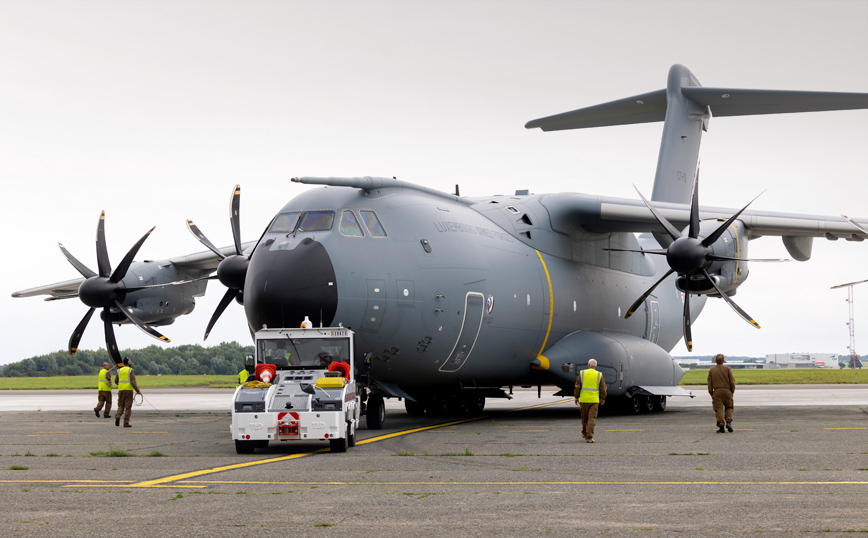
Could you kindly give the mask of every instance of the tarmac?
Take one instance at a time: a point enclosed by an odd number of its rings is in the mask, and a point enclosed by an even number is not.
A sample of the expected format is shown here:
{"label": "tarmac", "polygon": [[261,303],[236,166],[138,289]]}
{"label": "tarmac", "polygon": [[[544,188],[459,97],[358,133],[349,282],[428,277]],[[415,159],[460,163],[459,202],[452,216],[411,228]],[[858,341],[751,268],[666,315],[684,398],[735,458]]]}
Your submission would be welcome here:
{"label": "tarmac", "polygon": [[251,455],[237,455],[229,435],[231,389],[153,389],[145,392],[146,401],[133,409],[132,428],[115,428],[114,420],[94,417],[95,391],[0,391],[0,530],[3,536],[105,536],[121,534],[160,536],[296,535],[303,536],[404,536],[423,533],[434,536],[685,536],[820,532],[829,535],[868,531],[864,502],[868,489],[868,385],[803,385],[799,386],[743,386],[736,390],[735,433],[717,434],[709,398],[703,387],[693,387],[696,398],[671,398],[666,412],[634,415],[605,414],[598,419],[594,445],[581,440],[578,411],[571,399],[552,398],[551,391],[515,390],[514,400],[488,400],[483,416],[457,419],[407,416],[400,401],[388,401],[385,428],[378,430],[359,429],[357,445],[344,454],[331,454],[324,442],[277,442]]}

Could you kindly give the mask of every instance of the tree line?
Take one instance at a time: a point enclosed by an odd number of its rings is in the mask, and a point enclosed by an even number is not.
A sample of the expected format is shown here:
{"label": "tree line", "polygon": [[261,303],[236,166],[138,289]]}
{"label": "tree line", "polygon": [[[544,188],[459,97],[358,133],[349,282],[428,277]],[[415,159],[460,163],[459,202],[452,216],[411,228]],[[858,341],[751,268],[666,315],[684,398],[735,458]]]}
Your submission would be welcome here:
{"label": "tree line", "polygon": [[[235,375],[243,368],[244,356],[254,354],[254,347],[250,345],[244,346],[233,341],[206,348],[199,345],[183,345],[175,347],[162,347],[155,345],[136,350],[121,350],[121,356],[130,356],[136,375]],[[97,375],[104,362],[113,363],[106,349],[95,350],[79,350],[73,357],[66,351],[60,351],[24,359],[0,367],[0,375],[7,377],[35,377]]]}

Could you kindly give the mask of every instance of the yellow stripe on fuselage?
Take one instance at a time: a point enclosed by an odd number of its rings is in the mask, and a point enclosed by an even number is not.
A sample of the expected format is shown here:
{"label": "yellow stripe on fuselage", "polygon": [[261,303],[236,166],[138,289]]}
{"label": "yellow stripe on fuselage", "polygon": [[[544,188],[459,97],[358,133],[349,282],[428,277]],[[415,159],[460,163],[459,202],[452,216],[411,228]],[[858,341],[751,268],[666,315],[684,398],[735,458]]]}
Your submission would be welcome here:
{"label": "yellow stripe on fuselage", "polygon": [[548,325],[544,341],[538,354],[541,355],[545,348],[551,329],[553,318],[553,293],[551,279],[545,263],[540,253],[537,249],[536,252],[541,262],[546,275],[548,285],[550,309]]}

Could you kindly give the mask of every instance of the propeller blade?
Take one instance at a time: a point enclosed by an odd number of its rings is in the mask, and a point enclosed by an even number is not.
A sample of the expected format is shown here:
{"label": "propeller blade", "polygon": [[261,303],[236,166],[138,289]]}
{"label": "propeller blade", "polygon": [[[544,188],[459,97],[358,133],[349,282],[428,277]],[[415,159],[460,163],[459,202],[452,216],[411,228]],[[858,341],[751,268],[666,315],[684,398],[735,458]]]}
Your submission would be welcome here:
{"label": "propeller blade", "polygon": [[221,260],[226,257],[216,246],[211,243],[195,224],[189,219],[187,219],[188,228],[191,233],[205,246],[210,250],[216,254]]}
{"label": "propeller blade", "polygon": [[169,339],[154,329],[146,325],[121,303],[115,299],[114,306],[116,307],[132,322],[140,329],[147,334],[155,338],[166,342],[170,342]]}
{"label": "propeller blade", "polygon": [[74,257],[62,244],[58,242],[58,245],[63,254],[69,262],[69,263],[73,265],[80,274],[86,278],[90,278],[98,275]]}
{"label": "propeller blade", "polygon": [[652,213],[656,219],[664,228],[673,240],[681,238],[681,233],[666,219],[654,209],[648,201],[641,193],[634,184],[634,187],[644,203]]}
{"label": "propeller blade", "polygon": [[697,173],[695,179],[691,196],[691,203],[689,227],[688,232],[688,236],[692,238],[697,238],[699,230],[699,213],[698,190],[699,173],[697,169]]}
{"label": "propeller blade", "polygon": [[652,286],[638,299],[634,302],[628,310],[627,314],[625,315],[625,319],[629,319],[638,308],[660,283],[673,273],[676,271],[670,268],[668,272]]}
{"label": "propeller blade", "polygon": [[240,209],[240,185],[236,185],[235,189],[232,196],[230,205],[231,207],[230,219],[233,237],[237,255],[242,255],[242,250],[240,236],[240,217],[239,213]]}
{"label": "propeller blade", "polygon": [[203,340],[207,340],[208,337],[213,327],[217,320],[230,303],[241,291],[230,288],[229,287],[218,305],[207,326]]}
{"label": "propeller blade", "polygon": [[793,261],[790,259],[755,259],[753,258],[749,259],[734,257],[720,256],[714,255],[710,255],[706,258],[712,261],[722,261],[726,260],[731,261],[758,262],[788,262]]}
{"label": "propeller blade", "polygon": [[689,352],[692,352],[692,333],[690,325],[690,317],[689,298],[690,294],[689,291],[684,292],[683,326],[683,335],[685,343]]}
{"label": "propeller blade", "polygon": [[605,248],[601,250],[608,251],[631,252],[646,254],[657,254],[666,255],[667,251],[664,249],[642,250],[640,249],[609,248]]}
{"label": "propeller blade", "polygon": [[105,237],[105,211],[102,211],[98,224],[96,244],[98,267],[98,274],[102,277],[108,277],[111,273],[111,267],[107,251],[107,245]]}
{"label": "propeller blade", "polygon": [[79,343],[83,335],[84,331],[96,308],[90,308],[88,311],[78,324],[71,336],[68,344],[68,348],[70,355],[75,355]]}
{"label": "propeller blade", "polygon": [[131,248],[118,266],[112,274],[109,280],[114,283],[116,283],[123,279],[127,272],[135,256],[142,245],[156,227],[152,227],[147,233],[143,235],[137,243]]}
{"label": "propeller blade", "polygon": [[862,232],[866,234],[868,234],[868,230],[864,227],[857,223],[855,221],[843,214],[841,216],[848,222]]}
{"label": "propeller blade", "polygon": [[104,307],[103,312],[105,337],[107,349],[115,364],[122,364],[122,359],[119,352],[111,321],[111,314],[110,307]]}
{"label": "propeller blade", "polygon": [[707,247],[713,244],[732,223],[738,218],[743,211],[766,191],[763,191],[730,218],[707,237],[700,243],[704,246]]}
{"label": "propeller blade", "polygon": [[758,329],[762,327],[754,320],[733,301],[730,297],[723,293],[708,273],[706,269],[702,267],[702,272],[718,293],[740,317]]}

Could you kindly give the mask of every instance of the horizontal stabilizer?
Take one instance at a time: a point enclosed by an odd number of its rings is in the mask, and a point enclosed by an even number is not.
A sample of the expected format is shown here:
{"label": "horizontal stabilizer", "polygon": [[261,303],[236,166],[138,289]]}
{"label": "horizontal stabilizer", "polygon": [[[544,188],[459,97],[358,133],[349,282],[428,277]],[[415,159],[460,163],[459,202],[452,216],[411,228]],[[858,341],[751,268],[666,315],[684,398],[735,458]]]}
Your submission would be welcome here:
{"label": "horizontal stabilizer", "polygon": [[[868,93],[858,93],[711,88],[698,86],[685,86],[680,89],[683,95],[698,105],[710,107],[712,116],[720,117],[824,111],[868,109]],[[665,120],[667,105],[666,89],[656,91],[529,121],[524,127],[528,129],[539,128],[544,131],[553,131],[656,122]]]}
{"label": "horizontal stabilizer", "polygon": [[530,121],[524,126],[528,129],[539,128],[544,131],[553,131],[608,126],[656,122],[664,120],[667,106],[666,89],[656,91],[550,116]]}
{"label": "horizontal stabilizer", "polygon": [[706,87],[684,87],[680,90],[688,98],[698,104],[710,107],[713,117],[736,116],[824,111],[868,109],[868,94],[860,93],[767,90],[710,88]]}

